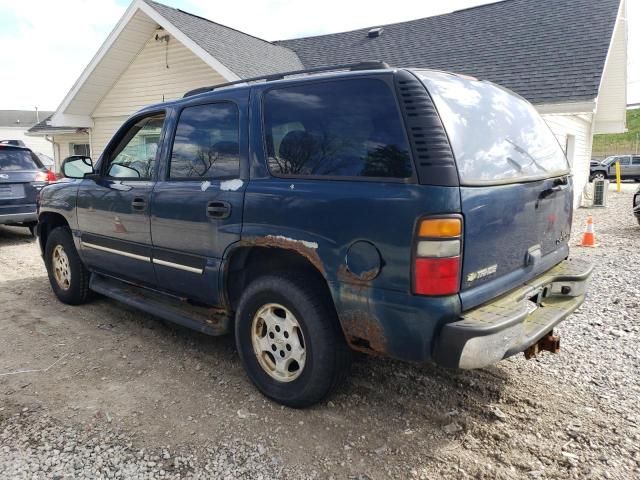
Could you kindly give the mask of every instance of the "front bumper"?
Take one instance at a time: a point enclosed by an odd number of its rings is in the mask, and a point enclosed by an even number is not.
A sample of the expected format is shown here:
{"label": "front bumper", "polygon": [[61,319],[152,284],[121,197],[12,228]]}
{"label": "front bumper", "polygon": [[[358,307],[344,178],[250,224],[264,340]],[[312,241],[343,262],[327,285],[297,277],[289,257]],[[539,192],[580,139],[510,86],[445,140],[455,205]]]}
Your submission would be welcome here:
{"label": "front bumper", "polygon": [[534,344],[549,332],[583,303],[589,276],[594,266],[586,261],[574,259],[563,261],[542,275],[526,283],[521,287],[497,299],[472,310],[463,313],[460,320],[444,325],[435,339],[433,357],[436,363],[448,368],[472,369],[485,367],[522,351]]}

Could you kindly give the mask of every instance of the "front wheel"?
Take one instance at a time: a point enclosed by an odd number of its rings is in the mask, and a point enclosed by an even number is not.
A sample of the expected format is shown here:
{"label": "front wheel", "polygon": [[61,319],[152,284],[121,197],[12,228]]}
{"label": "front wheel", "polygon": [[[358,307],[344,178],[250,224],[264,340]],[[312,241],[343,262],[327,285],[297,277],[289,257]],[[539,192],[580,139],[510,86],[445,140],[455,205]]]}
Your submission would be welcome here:
{"label": "front wheel", "polygon": [[330,393],[346,375],[350,361],[350,352],[342,334],[335,311],[328,294],[320,283],[306,277],[294,277],[274,274],[258,278],[249,285],[241,297],[237,313],[235,333],[238,352],[250,379],[263,394],[284,405],[299,408],[317,403]]}
{"label": "front wheel", "polygon": [[89,273],[80,258],[75,247],[71,233],[68,228],[58,227],[51,232],[47,239],[45,250],[45,262],[51,287],[58,299],[64,303],[72,305],[77,305],[85,302],[89,293]]}
{"label": "front wheel", "polygon": [[601,179],[603,180],[607,178],[607,177],[604,172],[596,172],[593,176],[594,179]]}

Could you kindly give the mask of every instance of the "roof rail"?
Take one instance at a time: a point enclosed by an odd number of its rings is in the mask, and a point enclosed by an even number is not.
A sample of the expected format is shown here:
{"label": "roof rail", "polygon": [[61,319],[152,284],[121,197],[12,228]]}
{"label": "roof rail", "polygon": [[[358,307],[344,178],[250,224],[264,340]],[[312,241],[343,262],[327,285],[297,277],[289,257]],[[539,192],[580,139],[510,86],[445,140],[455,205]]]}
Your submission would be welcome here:
{"label": "roof rail", "polygon": [[215,90],[220,88],[247,83],[259,81],[265,81],[265,82],[283,79],[288,76],[345,70],[348,71],[369,70],[386,69],[391,67],[386,62],[380,61],[367,61],[357,63],[323,67],[319,67],[307,69],[277,73],[261,76],[243,79],[211,86],[197,88],[189,91],[184,94],[183,98]]}

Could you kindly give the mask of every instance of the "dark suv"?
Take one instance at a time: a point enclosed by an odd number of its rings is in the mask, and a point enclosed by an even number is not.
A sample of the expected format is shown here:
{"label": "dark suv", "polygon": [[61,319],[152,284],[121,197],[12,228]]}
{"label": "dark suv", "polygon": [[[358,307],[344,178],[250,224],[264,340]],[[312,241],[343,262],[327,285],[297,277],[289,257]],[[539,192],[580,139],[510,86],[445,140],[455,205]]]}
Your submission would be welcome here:
{"label": "dark suv", "polygon": [[37,222],[36,199],[39,191],[48,183],[56,180],[55,175],[44,167],[37,155],[28,148],[7,143],[0,143],[0,225],[9,225],[29,227],[33,231]]}
{"label": "dark suv", "polygon": [[330,72],[296,72],[193,91],[180,100],[150,106],[132,116],[117,132],[93,168],[87,159],[73,159],[64,165],[65,175],[79,180],[46,188],[41,194],[39,237],[53,292],[65,303],[82,304],[91,290],[213,336],[235,330],[238,351],[249,377],[265,395],[290,406],[305,406],[321,400],[345,374],[352,349],[414,362],[432,361],[450,368],[481,368],[525,350],[530,357],[539,349],[558,350],[552,329],[583,302],[590,264],[568,259],[573,197],[570,167],[556,139],[534,108],[520,97],[492,83],[441,72],[359,65]]}

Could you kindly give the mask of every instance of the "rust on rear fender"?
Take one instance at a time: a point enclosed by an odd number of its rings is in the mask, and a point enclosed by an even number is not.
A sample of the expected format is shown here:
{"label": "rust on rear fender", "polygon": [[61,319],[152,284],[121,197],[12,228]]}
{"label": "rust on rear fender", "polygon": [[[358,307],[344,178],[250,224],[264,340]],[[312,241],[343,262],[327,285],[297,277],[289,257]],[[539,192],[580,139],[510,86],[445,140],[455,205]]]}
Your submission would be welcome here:
{"label": "rust on rear fender", "polygon": [[355,350],[370,354],[383,355],[387,355],[387,339],[380,320],[370,313],[366,311],[358,310],[350,310],[340,314],[340,321],[348,344]]}
{"label": "rust on rear fender", "polygon": [[309,242],[288,238],[281,236],[267,235],[267,236],[243,238],[238,244],[241,247],[246,246],[250,246],[287,249],[295,251],[304,257],[324,276],[325,272],[322,262],[317,252],[317,247],[308,246],[313,242]]}

